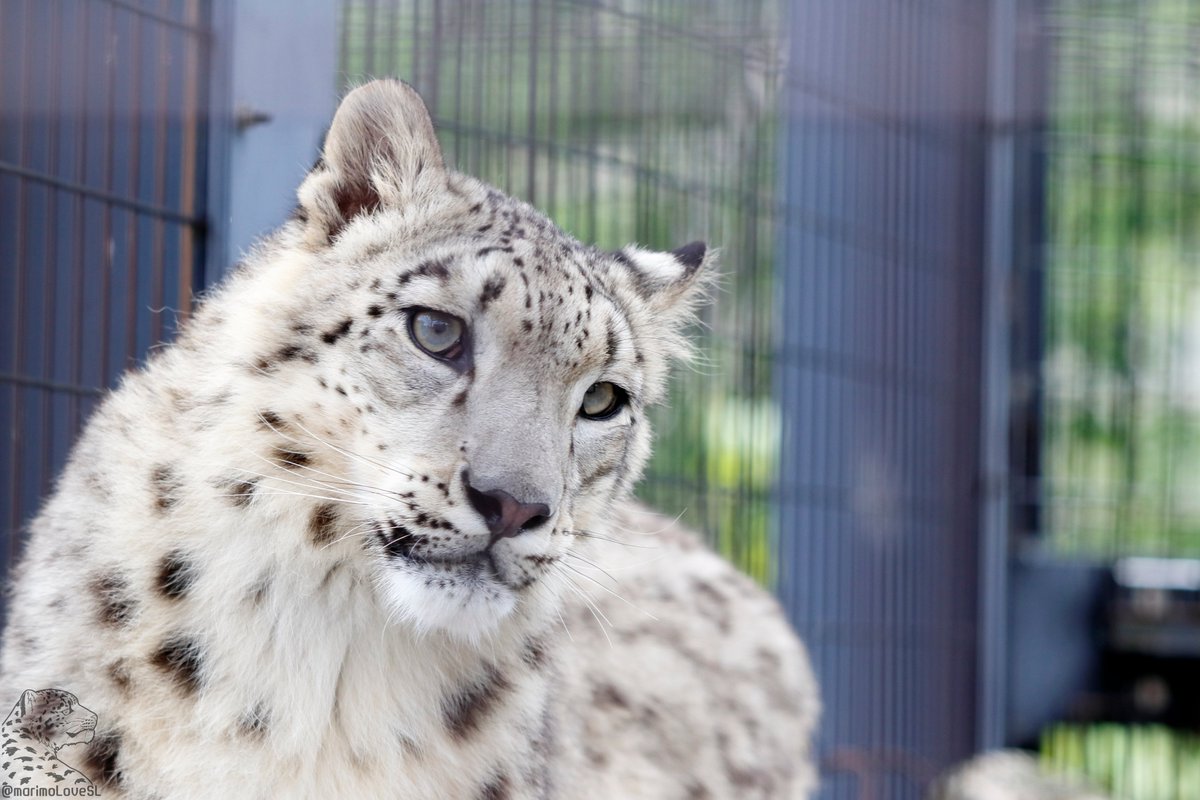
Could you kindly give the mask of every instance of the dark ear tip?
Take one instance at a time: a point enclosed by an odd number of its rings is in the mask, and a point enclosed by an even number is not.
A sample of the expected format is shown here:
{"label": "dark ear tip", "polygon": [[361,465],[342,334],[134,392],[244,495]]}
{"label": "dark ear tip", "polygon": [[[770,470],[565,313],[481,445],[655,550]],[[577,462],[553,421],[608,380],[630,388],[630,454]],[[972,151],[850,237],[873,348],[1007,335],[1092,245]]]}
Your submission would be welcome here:
{"label": "dark ear tip", "polygon": [[672,251],[672,254],[689,272],[694,270],[700,266],[707,251],[707,247],[705,243],[701,241],[694,241],[678,248]]}

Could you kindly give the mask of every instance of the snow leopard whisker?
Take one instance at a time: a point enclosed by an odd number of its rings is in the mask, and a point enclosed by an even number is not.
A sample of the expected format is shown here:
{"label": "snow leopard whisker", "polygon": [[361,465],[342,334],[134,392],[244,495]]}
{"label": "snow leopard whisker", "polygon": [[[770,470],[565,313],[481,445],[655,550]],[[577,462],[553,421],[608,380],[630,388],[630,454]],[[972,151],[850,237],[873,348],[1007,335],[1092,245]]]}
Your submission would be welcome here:
{"label": "snow leopard whisker", "polygon": [[569,641],[574,642],[574,640],[565,619],[562,614],[560,609],[556,606],[555,608],[555,612],[567,636]]}
{"label": "snow leopard whisker", "polygon": [[393,623],[394,618],[402,611],[399,607],[393,607],[388,613],[384,624],[380,629],[380,642],[382,643],[386,638]]}
{"label": "snow leopard whisker", "polygon": [[[350,497],[331,498],[341,502],[362,505],[370,505],[364,501],[354,499],[355,493],[335,487],[322,486],[312,483],[292,480],[275,475],[271,475],[240,467],[234,467],[237,471],[267,480],[311,490],[325,492],[339,492]],[[268,492],[256,491],[256,495],[265,496]],[[237,496],[244,496],[243,492]]]}
{"label": "snow leopard whisker", "polygon": [[582,601],[607,637],[607,627],[613,627],[610,619],[596,606],[595,601],[588,597],[586,592],[579,585],[570,575],[561,569],[558,572],[565,582],[566,587],[571,591]]}
{"label": "snow leopard whisker", "polygon": [[414,473],[393,466],[356,452],[346,449],[327,441],[310,430],[302,423],[298,421],[293,421],[288,424],[294,424],[315,441],[350,458],[354,458],[383,470],[411,479],[416,477]]}
{"label": "snow leopard whisker", "polygon": [[637,531],[612,523],[611,527],[615,530],[635,536],[657,536],[677,525],[688,509],[685,507],[670,520],[666,522],[658,530],[652,531]]}
{"label": "snow leopard whisker", "polygon": [[[267,479],[324,492],[334,492],[346,495],[353,500],[362,500],[364,494],[376,495],[388,501],[411,505],[401,494],[347,479],[319,470],[307,465],[299,464],[297,468],[312,471],[332,479],[327,481],[314,478],[309,481],[299,481],[257,472],[243,468],[235,468],[241,471]],[[271,466],[277,466],[274,462],[247,448],[243,448],[244,451]],[[292,478],[301,477],[292,472]]]}
{"label": "snow leopard whisker", "polygon": [[606,536],[589,531],[564,529],[563,533],[567,535],[578,536],[584,538],[589,538],[604,541],[623,546],[644,549],[658,549],[657,545],[651,545],[637,544],[630,542],[626,542],[616,538]]}
{"label": "snow leopard whisker", "polygon": [[611,622],[596,605],[593,601],[587,598],[582,590],[577,588],[572,581],[568,588],[575,592],[584,602],[586,607],[596,621],[610,648],[614,648],[614,645],[607,629],[613,627]]}
{"label": "snow leopard whisker", "polygon": [[620,581],[605,568],[600,566],[598,563],[579,554],[569,551],[565,551],[562,555],[571,557],[589,568],[597,570],[612,580],[614,584],[619,585]]}
{"label": "snow leopard whisker", "polygon": [[[357,459],[381,469],[411,479],[415,477],[413,473],[398,469],[390,465],[375,460],[360,453],[332,444],[313,432],[296,418],[286,423],[298,427],[314,441],[337,452],[350,458]],[[260,412],[258,416],[259,420],[271,430],[288,441],[297,444],[306,444],[302,440],[290,435],[271,422]]]}
{"label": "snow leopard whisker", "polygon": [[[292,480],[278,476],[257,472],[246,468],[234,467],[239,472],[282,484],[321,493],[320,495],[294,492],[280,486],[270,486],[265,490],[260,488],[254,490],[254,496],[269,496],[289,494],[351,505],[370,507],[371,503],[355,498],[359,495],[351,491],[324,485],[317,485],[312,483]],[[245,498],[248,494],[244,491],[227,494],[223,496]],[[342,496],[328,497],[332,493],[341,493]]]}
{"label": "snow leopard whisker", "polygon": [[[256,492],[256,496],[268,497],[279,496],[291,496],[309,498],[334,503],[340,503],[354,505],[368,506],[371,504],[347,500],[343,498],[333,497],[309,493],[289,491],[281,489],[276,491],[262,492]],[[245,497],[241,494],[231,494],[222,496],[226,497]]]}
{"label": "snow leopard whisker", "polygon": [[573,578],[558,565],[552,565],[552,568],[558,569],[560,576],[566,581],[566,586],[580,598],[596,620],[611,648],[612,641],[604,624],[606,621],[609,627],[614,627],[608,618],[576,583]]}
{"label": "snow leopard whisker", "polygon": [[[380,524],[381,520],[375,519],[370,519],[361,522],[355,525],[336,539],[323,546],[321,549],[325,549],[348,539],[358,537],[366,537],[376,533],[380,532]],[[410,531],[409,533],[403,536],[391,539],[387,541],[388,545],[400,541],[403,537],[413,535]]]}
{"label": "snow leopard whisker", "polygon": [[[328,481],[314,480],[317,484],[334,490],[352,493],[367,493],[377,495],[386,499],[395,501],[404,499],[399,493],[355,481],[320,470],[309,465],[301,464],[297,468],[323,476],[329,479]],[[353,487],[350,489],[344,489],[339,487]]]}
{"label": "snow leopard whisker", "polygon": [[[363,484],[323,472],[305,464],[296,464],[294,468],[312,471],[334,479],[334,482],[355,487],[358,491],[376,494],[389,500],[402,500],[399,494]],[[347,494],[356,495],[357,493],[328,483],[314,479],[314,483],[309,488],[320,488],[324,490],[343,492]],[[247,453],[269,465],[274,467],[278,465],[264,456],[248,448],[241,448]],[[273,477],[265,475],[261,477]]]}
{"label": "snow leopard whisker", "polygon": [[[411,538],[415,535],[410,531],[405,530],[405,533],[391,538],[386,541],[384,545],[385,549],[407,538]],[[425,560],[417,556],[408,555],[408,560],[423,564],[429,563]]]}
{"label": "snow leopard whisker", "polygon": [[[350,494],[349,490],[325,486],[321,481],[300,481],[295,479],[303,476],[291,471],[285,473],[291,477],[283,477],[278,474],[264,473],[242,467],[232,467],[241,472],[268,480],[275,480],[280,482],[312,488],[328,488],[332,490]],[[278,468],[278,464],[247,448],[243,448],[245,452],[263,462],[269,466]]]}
{"label": "snow leopard whisker", "polygon": [[372,534],[377,523],[375,519],[356,524],[344,533],[320,548],[322,551],[353,537],[364,537]]}
{"label": "snow leopard whisker", "polygon": [[640,613],[657,622],[659,619],[649,612],[641,608],[624,597],[603,584],[595,578],[568,564],[563,563],[562,566],[591,581],[606,592]]}
{"label": "snow leopard whisker", "polygon": [[577,569],[569,564],[563,564],[564,567],[577,575],[587,579],[614,597],[639,613],[644,615],[658,623],[659,618],[626,597],[617,593],[591,576],[587,573]]}

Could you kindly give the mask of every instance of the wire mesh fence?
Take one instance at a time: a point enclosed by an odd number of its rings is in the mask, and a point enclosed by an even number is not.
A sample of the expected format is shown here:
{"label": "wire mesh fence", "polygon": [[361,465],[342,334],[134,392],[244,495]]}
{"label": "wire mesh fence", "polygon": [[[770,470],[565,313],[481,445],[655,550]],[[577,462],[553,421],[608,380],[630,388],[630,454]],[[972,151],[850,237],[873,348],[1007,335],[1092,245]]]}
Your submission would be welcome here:
{"label": "wire mesh fence", "polygon": [[[1200,212],[1200,107],[1195,90],[1200,73],[1200,5],[1187,1],[1087,2],[1056,0],[1043,6],[1039,32],[1050,54],[1045,129],[1040,135],[1045,229],[1021,278],[1028,288],[1019,305],[1030,310],[1016,334],[1034,345],[1029,392],[1018,396],[1018,413],[1036,421],[1017,462],[1015,533],[1022,557],[1105,563],[1126,556],[1192,557],[1200,556],[1200,340],[1197,232]],[[1054,768],[1084,774],[1115,797],[1143,800],[1191,797],[1196,793],[1196,737],[1179,729],[1195,723],[1193,687],[1198,623],[1191,607],[1200,584],[1166,580],[1189,564],[1139,559],[1150,580],[1131,590],[1121,614],[1099,608],[1093,630],[1096,664],[1092,683],[1068,715],[1072,722],[1050,726],[1041,736],[1042,757]],[[1126,628],[1136,629],[1141,638],[1130,642]]]}
{"label": "wire mesh fence", "polygon": [[1200,555],[1200,381],[1200,276],[1197,245],[1200,237],[1200,107],[1195,90],[1200,74],[1200,7],[1196,3],[1153,0],[1146,2],[1055,2],[1047,16],[1047,32],[1054,57],[1049,126],[1046,142],[1048,227],[1040,291],[1044,291],[1045,329],[1040,381],[1043,425],[1041,468],[1025,491],[1042,508],[1041,526],[1049,549],[1064,554],[1109,558],[1125,554]]}
{"label": "wire mesh fence", "polygon": [[193,291],[203,282],[206,104],[210,37],[204,0],[146,0],[142,3],[111,0],[16,0],[4,3],[0,23],[0,261],[0,426],[6,435],[0,460],[0,518],[5,538],[0,567],[5,573],[20,541],[18,532],[36,509],[65,460],[69,446],[102,392],[155,343],[171,336],[176,323],[170,309],[186,314]]}

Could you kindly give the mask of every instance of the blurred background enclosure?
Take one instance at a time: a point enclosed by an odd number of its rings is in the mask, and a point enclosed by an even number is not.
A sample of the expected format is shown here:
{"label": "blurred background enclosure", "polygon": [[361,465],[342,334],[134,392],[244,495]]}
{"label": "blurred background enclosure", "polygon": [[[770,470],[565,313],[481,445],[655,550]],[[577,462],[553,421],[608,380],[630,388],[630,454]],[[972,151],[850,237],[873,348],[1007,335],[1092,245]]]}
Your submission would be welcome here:
{"label": "blurred background enclosure", "polygon": [[6,434],[0,468],[5,567],[97,398],[158,341],[170,339],[197,295],[222,277],[255,238],[284,220],[341,91],[372,76],[401,76],[426,97],[449,162],[535,204],[573,235],[609,250],[633,241],[666,250],[698,238],[722,249],[722,285],[697,330],[704,358],[676,377],[671,407],[656,412],[657,451],[639,495],[709,534],[713,545],[778,594],[811,651],[824,691],[822,798],[919,798],[934,775],[979,750],[1007,745],[1037,748],[1050,768],[1088,776],[1121,799],[1193,798],[1200,778],[1200,689],[1200,428],[1200,2],[1196,0],[794,0],[0,0],[0,424]]}

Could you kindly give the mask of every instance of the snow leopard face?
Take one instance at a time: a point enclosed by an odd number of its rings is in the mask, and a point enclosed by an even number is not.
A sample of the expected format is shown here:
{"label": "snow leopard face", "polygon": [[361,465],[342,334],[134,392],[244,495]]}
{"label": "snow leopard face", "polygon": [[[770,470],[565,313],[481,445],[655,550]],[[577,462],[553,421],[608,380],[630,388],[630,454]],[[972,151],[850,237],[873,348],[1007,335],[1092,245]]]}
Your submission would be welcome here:
{"label": "snow leopard face", "polygon": [[445,629],[473,638],[487,632],[521,604],[553,603],[575,548],[593,520],[636,481],[650,450],[646,408],[661,398],[669,361],[688,351],[679,333],[702,289],[709,259],[701,242],[662,254],[631,247],[613,253],[582,246],[529,206],[444,167],[428,113],[418,96],[401,81],[377,81],[351,92],[342,102],[328,135],[322,159],[300,188],[296,250],[252,313],[287,318],[286,328],[245,320],[246,340],[258,342],[250,367],[265,385],[260,424],[282,441],[272,458],[311,494],[331,499],[313,515],[313,538],[332,548],[350,548],[371,562],[376,585],[398,616],[420,628]]}
{"label": "snow leopard face", "polygon": [[25,690],[4,723],[6,742],[16,744],[20,750],[20,739],[29,739],[54,753],[66,745],[91,742],[94,736],[97,717],[95,713],[81,705],[74,694],[58,689]]}

